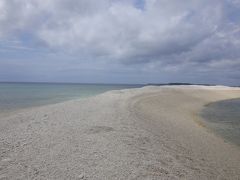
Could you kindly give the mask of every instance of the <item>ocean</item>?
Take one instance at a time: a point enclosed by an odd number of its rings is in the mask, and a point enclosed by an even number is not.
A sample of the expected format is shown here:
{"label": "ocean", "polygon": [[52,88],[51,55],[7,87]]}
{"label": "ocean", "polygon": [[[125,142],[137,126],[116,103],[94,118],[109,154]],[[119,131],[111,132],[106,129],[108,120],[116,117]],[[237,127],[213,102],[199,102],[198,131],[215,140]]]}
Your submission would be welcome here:
{"label": "ocean", "polygon": [[227,100],[211,103],[205,106],[205,107],[201,113],[201,115],[204,119],[204,121],[205,125],[221,136],[225,139],[239,146],[240,146],[240,98],[236,99],[233,99]]}
{"label": "ocean", "polygon": [[57,103],[69,100],[84,98],[100,94],[110,90],[117,90],[131,88],[135,88],[142,87],[142,85],[127,85],[105,84],[81,84],[59,83],[0,83],[0,114],[7,114],[14,111],[30,107],[39,106]]}

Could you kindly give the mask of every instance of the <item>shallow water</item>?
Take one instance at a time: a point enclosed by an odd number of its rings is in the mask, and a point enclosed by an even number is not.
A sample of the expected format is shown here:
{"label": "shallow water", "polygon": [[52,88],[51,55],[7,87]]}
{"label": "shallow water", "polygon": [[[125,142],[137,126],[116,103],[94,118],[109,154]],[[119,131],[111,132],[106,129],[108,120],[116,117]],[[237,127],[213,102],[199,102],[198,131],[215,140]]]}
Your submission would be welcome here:
{"label": "shallow water", "polygon": [[240,98],[236,99],[227,100],[211,103],[205,106],[205,107],[201,113],[201,115],[205,120],[205,125],[214,130],[217,134],[221,136],[225,139],[231,142],[240,146]]}
{"label": "shallow water", "polygon": [[117,90],[121,89],[141,87],[140,85],[123,85],[101,84],[77,84],[55,83],[0,83],[0,113],[8,113],[17,110],[30,107],[56,103],[68,100],[79,98],[83,98],[92,96],[111,90]]}

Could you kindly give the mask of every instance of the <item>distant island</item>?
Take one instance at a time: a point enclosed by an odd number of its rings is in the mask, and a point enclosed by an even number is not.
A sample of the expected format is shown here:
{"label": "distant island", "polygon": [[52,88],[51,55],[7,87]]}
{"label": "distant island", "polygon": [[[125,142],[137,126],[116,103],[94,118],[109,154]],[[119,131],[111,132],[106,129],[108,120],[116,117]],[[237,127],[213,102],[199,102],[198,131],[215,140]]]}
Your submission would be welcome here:
{"label": "distant island", "polygon": [[160,86],[171,85],[169,86],[174,85],[196,85],[211,86],[217,86],[214,84],[206,84],[202,83],[204,84],[201,83],[197,84],[193,83],[195,84],[191,83],[181,83],[175,82],[173,83],[149,83],[146,85],[151,85]]}

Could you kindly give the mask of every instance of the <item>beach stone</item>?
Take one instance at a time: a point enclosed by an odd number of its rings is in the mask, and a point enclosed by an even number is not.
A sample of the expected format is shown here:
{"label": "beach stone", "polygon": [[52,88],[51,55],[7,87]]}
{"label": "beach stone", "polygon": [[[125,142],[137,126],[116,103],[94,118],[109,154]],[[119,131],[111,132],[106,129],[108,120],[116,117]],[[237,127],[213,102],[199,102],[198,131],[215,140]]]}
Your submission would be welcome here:
{"label": "beach stone", "polygon": [[85,132],[88,134],[93,134],[104,133],[114,131],[114,128],[106,126],[93,126]]}
{"label": "beach stone", "polygon": [[1,162],[8,162],[12,160],[10,158],[6,158],[1,160],[3,161]]}
{"label": "beach stone", "polygon": [[80,174],[78,177],[78,179],[84,179],[85,175],[84,177],[84,174]]}
{"label": "beach stone", "polygon": [[0,180],[6,180],[7,178],[8,177],[4,175],[0,175]]}

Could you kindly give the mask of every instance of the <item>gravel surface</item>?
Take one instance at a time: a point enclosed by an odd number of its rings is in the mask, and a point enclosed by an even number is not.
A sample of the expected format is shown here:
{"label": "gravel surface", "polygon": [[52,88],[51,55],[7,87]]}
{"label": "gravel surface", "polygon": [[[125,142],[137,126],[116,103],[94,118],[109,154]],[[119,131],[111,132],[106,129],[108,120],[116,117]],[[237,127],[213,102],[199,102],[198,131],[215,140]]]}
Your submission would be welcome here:
{"label": "gravel surface", "polygon": [[169,86],[159,87],[149,86],[144,88],[112,91],[83,100],[77,100],[51,105],[28,109],[0,118],[0,179],[102,179],[175,179],[240,179],[240,149],[216,136],[203,125],[198,114],[205,104],[215,101],[232,98],[240,97],[240,89],[218,86],[213,87],[197,86]]}

